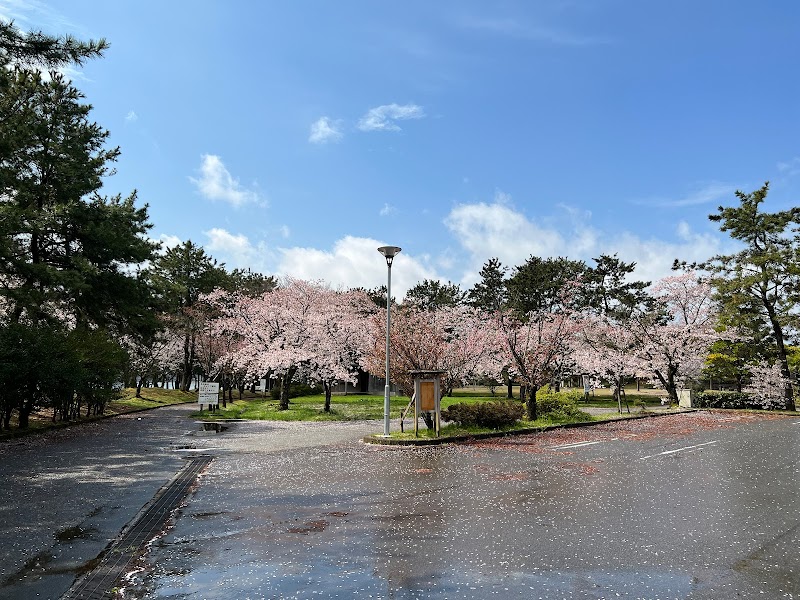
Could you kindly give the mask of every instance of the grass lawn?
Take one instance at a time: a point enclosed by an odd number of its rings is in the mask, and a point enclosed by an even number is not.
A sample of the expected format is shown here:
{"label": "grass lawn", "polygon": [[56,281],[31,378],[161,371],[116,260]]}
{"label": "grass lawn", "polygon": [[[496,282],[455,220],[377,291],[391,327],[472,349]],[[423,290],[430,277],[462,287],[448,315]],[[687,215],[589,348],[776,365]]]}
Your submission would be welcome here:
{"label": "grass lawn", "polygon": [[[220,405],[220,409],[212,412],[205,410],[192,413],[191,417],[207,419],[240,419],[296,421],[335,421],[383,419],[384,395],[334,395],[331,399],[331,413],[324,413],[324,395],[315,395],[292,398],[288,410],[279,410],[279,402],[269,397],[247,397],[241,401],[236,399],[225,408]],[[409,398],[401,396],[392,396],[390,402],[390,415],[393,420],[399,418],[401,411],[407,406]]]}
{"label": "grass lawn", "polygon": [[[191,413],[191,418],[314,421],[383,420],[384,395],[334,395],[331,400],[331,413],[324,413],[324,394],[291,399],[289,411],[278,410],[278,401],[260,394],[245,393],[241,400],[235,391],[233,402],[228,402],[228,406],[212,413],[205,410]],[[107,404],[104,416],[108,416],[174,404],[197,403],[197,392],[184,392],[159,388],[142,388],[141,398],[135,398],[135,389],[127,388],[122,391],[121,397]],[[496,388],[494,396],[488,388],[470,387],[454,390],[452,397],[442,398],[442,409],[459,402],[477,402],[504,399],[506,388]],[[53,423],[51,411],[41,411],[31,415],[29,431],[31,433],[70,424],[93,420],[98,417],[85,417],[85,407],[78,421]],[[642,400],[648,405],[660,405],[661,390],[643,390],[637,395],[634,388],[628,395],[632,408],[637,407]],[[597,390],[587,403],[580,402],[580,406],[616,408],[609,390]],[[408,404],[410,398],[402,396],[392,396],[390,415],[395,430],[401,412]],[[442,434],[459,435],[480,432],[478,428],[460,428],[453,424],[443,426]],[[555,424],[551,419],[540,419],[533,423],[523,420],[514,429]],[[13,419],[11,431],[0,432],[0,440],[20,434]],[[406,429],[413,429],[412,418],[406,418]],[[430,435],[421,423],[420,436]],[[517,398],[519,390],[515,388]]]}
{"label": "grass lawn", "polygon": [[141,391],[141,398],[135,398],[135,388],[124,388],[120,398],[109,403],[106,408],[106,414],[120,414],[148,408],[152,408],[169,405],[196,402],[198,397],[197,392],[185,392],[178,390],[168,390],[160,388],[143,388]]}
{"label": "grass lawn", "polygon": [[[269,397],[253,397],[248,395],[244,400],[231,403],[224,409],[220,404],[220,409],[212,412],[206,410],[193,413],[191,417],[207,419],[239,419],[301,421],[330,421],[384,419],[384,395],[333,395],[331,399],[331,413],[324,413],[324,394],[315,395],[291,398],[289,410],[279,410],[279,402]],[[504,399],[501,395],[490,396],[487,388],[485,392],[470,390],[458,390],[450,397],[443,397],[441,403],[442,409],[446,409],[449,405],[462,402],[474,402]],[[406,408],[410,399],[405,396],[392,396],[390,400],[390,418],[394,420],[399,419],[402,410]]]}
{"label": "grass lawn", "polygon": [[[331,421],[383,419],[384,395],[334,395],[331,399],[331,413],[324,413],[324,394],[292,398],[288,410],[279,410],[279,402],[269,397],[253,396],[248,393],[243,401],[237,400],[225,407],[213,412],[205,410],[192,413],[191,417],[207,419],[244,419],[259,420],[310,421]],[[452,397],[443,397],[441,404],[443,410],[453,403],[498,400],[505,398],[505,388],[496,388],[494,397],[488,388],[480,387],[454,389]],[[639,407],[642,401],[648,406],[660,406],[660,398],[663,392],[659,390],[643,390],[637,394],[634,388],[628,392],[628,401],[632,408]],[[588,402],[580,402],[580,406],[616,408],[616,404],[611,396],[611,390],[598,388]],[[390,416],[392,420],[399,419],[400,413],[408,404],[410,398],[403,396],[391,396]],[[526,422],[526,426],[540,426],[538,422],[531,424]],[[518,387],[514,394],[518,399]]]}

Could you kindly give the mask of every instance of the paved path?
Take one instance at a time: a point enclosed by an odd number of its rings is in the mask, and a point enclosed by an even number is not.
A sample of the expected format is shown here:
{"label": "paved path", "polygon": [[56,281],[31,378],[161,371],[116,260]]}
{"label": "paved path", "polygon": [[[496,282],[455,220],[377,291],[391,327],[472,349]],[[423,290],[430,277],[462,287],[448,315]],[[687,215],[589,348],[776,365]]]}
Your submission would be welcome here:
{"label": "paved path", "polygon": [[[71,585],[76,575],[92,565],[92,561],[153,496],[164,485],[182,468],[185,456],[214,445],[214,434],[201,435],[187,415],[197,407],[193,404],[173,406],[114,418],[0,444],[0,599],[27,600],[33,598],[59,598]],[[325,428],[280,423],[269,426],[255,425],[260,429],[271,429],[270,441],[274,450],[313,445],[345,437],[351,440],[380,429],[375,423],[346,424]]]}

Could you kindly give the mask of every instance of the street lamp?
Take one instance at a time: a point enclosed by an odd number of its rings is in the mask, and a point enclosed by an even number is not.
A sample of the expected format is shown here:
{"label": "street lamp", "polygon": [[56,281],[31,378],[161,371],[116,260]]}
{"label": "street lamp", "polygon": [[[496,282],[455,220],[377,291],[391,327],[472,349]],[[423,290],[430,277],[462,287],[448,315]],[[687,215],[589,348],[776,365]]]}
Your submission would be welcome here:
{"label": "street lamp", "polygon": [[385,354],[386,360],[385,383],[384,412],[384,436],[389,437],[390,419],[390,317],[391,295],[391,268],[394,257],[401,251],[401,247],[389,246],[384,246],[377,249],[386,259],[388,270],[387,293],[387,309],[386,332],[386,347]]}

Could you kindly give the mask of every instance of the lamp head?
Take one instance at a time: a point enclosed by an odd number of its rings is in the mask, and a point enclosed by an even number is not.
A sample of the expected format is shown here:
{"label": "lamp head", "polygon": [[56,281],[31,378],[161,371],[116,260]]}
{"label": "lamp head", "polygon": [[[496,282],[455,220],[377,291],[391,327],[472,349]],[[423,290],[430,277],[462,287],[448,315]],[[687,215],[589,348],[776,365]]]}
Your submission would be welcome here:
{"label": "lamp head", "polygon": [[401,247],[391,246],[378,247],[378,251],[386,258],[387,266],[391,267],[393,259],[401,250]]}

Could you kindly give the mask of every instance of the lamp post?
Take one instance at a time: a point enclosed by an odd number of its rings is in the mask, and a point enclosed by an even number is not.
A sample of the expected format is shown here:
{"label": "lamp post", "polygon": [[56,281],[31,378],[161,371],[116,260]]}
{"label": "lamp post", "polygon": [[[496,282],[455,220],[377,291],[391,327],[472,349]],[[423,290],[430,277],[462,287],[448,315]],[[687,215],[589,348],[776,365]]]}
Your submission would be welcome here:
{"label": "lamp post", "polygon": [[390,419],[390,326],[391,320],[390,316],[391,296],[391,268],[394,257],[401,251],[401,247],[389,246],[384,246],[377,249],[386,259],[388,269],[387,290],[387,309],[386,332],[386,345],[385,354],[386,360],[385,383],[384,412],[384,436],[389,437]]}

